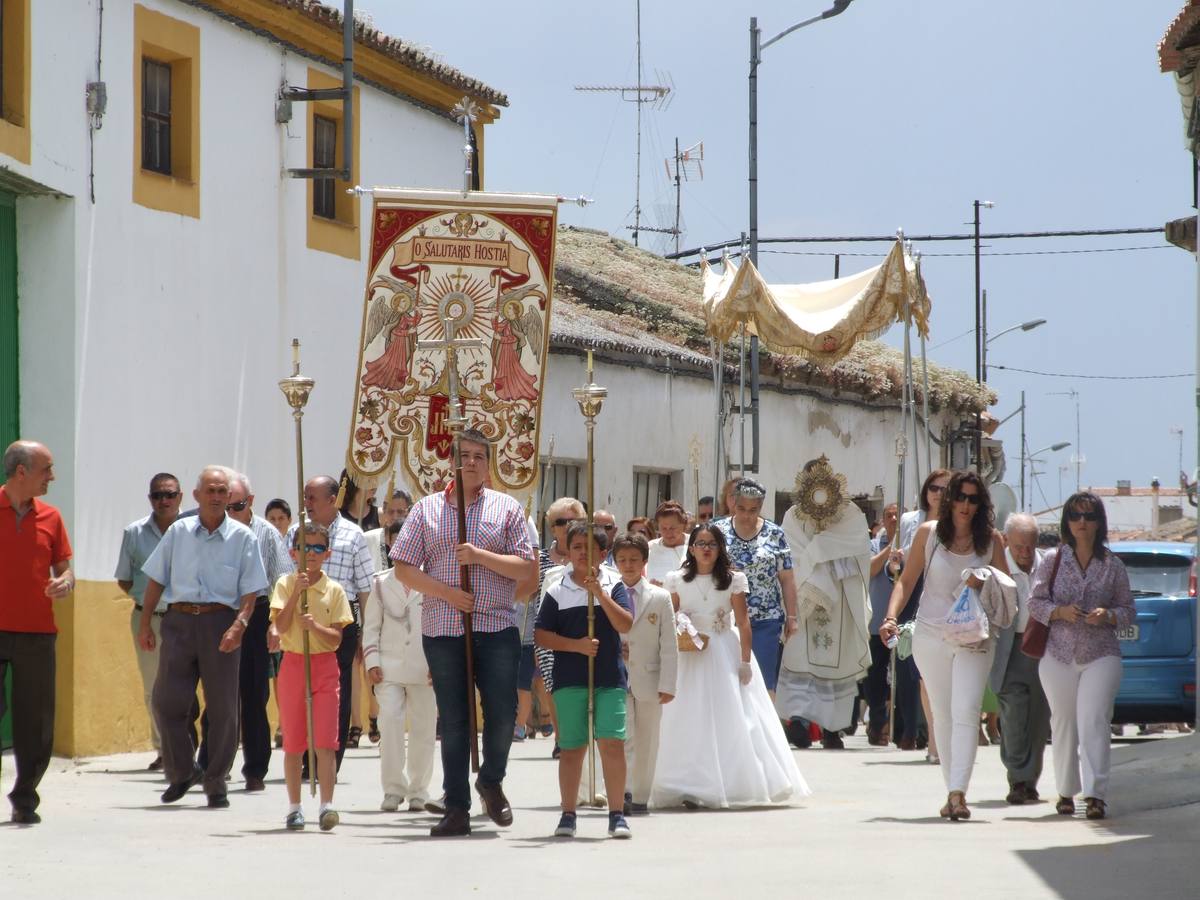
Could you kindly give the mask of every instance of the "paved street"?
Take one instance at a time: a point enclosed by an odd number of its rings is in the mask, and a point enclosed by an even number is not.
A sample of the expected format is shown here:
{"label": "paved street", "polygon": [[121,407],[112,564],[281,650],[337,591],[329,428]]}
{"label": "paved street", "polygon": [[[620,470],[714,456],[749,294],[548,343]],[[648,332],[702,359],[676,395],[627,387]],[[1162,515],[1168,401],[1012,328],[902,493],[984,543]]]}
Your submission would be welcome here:
{"label": "paved street", "polygon": [[[919,754],[869,748],[860,732],[843,754],[809,749],[796,757],[815,794],[800,807],[749,811],[660,813],[632,820],[633,841],[609,841],[601,812],[581,815],[579,838],[572,842],[549,837],[557,818],[557,787],[547,739],[515,745],[507,788],[515,807],[515,824],[502,832],[478,816],[472,838],[436,841],[427,838],[431,815],[378,812],[377,752],[367,748],[349,753],[336,799],[343,821],[334,833],[286,833],[280,756],[275,756],[266,794],[246,795],[232,782],[230,810],[208,811],[198,790],[171,808],[158,803],[163,783],[144,771],[148,753],[55,762],[44,783],[41,827],[0,826],[0,883],[7,889],[19,885],[49,897],[129,897],[164,891],[163,879],[171,879],[171,897],[247,896],[278,887],[308,897],[418,890],[448,897],[494,895],[495,890],[611,897],[625,886],[630,896],[730,896],[751,887],[757,896],[851,897],[878,890],[892,897],[1114,898],[1152,894],[1195,896],[1194,849],[1200,836],[1200,810],[1195,793],[1174,792],[1163,762],[1145,755],[1198,745],[1196,739],[1160,738],[1127,741],[1114,755],[1113,819],[1102,825],[1057,817],[1050,803],[1007,808],[997,747],[981,748],[971,794],[974,819],[949,825],[936,816],[944,796],[939,771]],[[1162,790],[1152,796],[1139,790],[1147,772]],[[5,754],[4,791],[12,779],[12,758]],[[1171,806],[1175,808],[1128,811],[1128,806]],[[1053,792],[1052,778],[1046,776],[1042,794]]]}

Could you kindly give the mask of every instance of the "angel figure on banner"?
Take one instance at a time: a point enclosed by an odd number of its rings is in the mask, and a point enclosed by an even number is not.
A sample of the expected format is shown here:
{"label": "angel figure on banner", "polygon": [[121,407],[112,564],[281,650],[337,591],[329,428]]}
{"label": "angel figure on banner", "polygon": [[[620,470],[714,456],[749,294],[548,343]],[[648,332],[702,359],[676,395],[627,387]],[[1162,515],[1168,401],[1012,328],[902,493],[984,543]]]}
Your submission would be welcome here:
{"label": "angel figure on banner", "polygon": [[491,349],[493,361],[493,382],[498,399],[510,401],[537,399],[536,375],[530,374],[522,365],[521,360],[525,345],[529,346],[533,353],[535,361],[540,362],[543,338],[541,313],[534,307],[525,312],[522,302],[516,298],[501,301],[500,308],[501,314],[493,318],[494,336]]}
{"label": "angel figure on banner", "polygon": [[402,390],[409,378],[417,339],[417,329],[421,316],[416,306],[417,292],[406,284],[388,283],[396,291],[390,297],[382,293],[373,301],[369,310],[364,347],[368,347],[381,332],[385,333],[384,352],[374,360],[367,361],[362,381],[364,387],[376,386],[385,390]]}

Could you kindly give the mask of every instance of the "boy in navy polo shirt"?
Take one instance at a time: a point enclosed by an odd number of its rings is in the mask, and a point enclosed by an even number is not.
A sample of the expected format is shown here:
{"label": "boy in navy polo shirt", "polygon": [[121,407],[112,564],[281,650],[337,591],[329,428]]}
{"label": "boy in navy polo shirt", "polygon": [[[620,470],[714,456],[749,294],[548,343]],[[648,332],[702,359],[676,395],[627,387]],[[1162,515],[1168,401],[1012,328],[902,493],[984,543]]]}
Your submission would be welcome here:
{"label": "boy in navy polo shirt", "polygon": [[[594,657],[594,727],[609,805],[609,836],[628,839],[632,835],[622,813],[626,768],[624,752],[626,672],[621,656],[620,634],[631,630],[633,618],[623,584],[616,572],[597,565],[589,573],[587,562],[589,535],[594,543],[593,561],[603,560],[608,545],[603,528],[589,528],[585,522],[573,522],[567,530],[567,545],[571,569],[543,598],[535,626],[536,645],[554,651],[554,703],[558,714],[559,778],[563,812],[555,836],[574,837],[576,830],[576,802],[588,740],[588,657]],[[587,638],[587,606],[589,589],[596,602],[594,638]]]}

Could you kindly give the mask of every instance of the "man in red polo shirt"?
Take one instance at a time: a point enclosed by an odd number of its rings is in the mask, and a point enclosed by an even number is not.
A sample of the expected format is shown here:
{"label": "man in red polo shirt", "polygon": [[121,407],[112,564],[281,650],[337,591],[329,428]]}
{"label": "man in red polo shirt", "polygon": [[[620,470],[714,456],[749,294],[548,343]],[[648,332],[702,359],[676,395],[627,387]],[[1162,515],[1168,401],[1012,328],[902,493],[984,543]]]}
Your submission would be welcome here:
{"label": "man in red polo shirt", "polygon": [[[34,499],[45,494],[54,477],[52,455],[44,445],[29,441],[16,441],[7,448],[3,457],[5,480],[0,491],[0,684],[10,666],[13,671],[12,721],[17,776],[10,796],[13,823],[29,825],[39,823],[37,787],[51,759],[55,708],[55,623],[52,601],[70,594],[75,582],[70,567],[72,550],[58,509]],[[0,718],[4,713],[4,697],[0,690]]]}

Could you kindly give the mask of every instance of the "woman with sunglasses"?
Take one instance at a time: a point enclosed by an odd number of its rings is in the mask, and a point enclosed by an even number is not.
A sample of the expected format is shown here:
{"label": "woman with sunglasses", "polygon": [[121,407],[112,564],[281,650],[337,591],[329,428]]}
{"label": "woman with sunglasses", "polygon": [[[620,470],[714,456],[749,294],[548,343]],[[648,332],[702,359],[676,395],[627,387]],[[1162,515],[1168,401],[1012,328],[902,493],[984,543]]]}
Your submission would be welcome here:
{"label": "woman with sunglasses", "polygon": [[1110,762],[1110,732],[1113,703],[1121,681],[1122,663],[1117,631],[1132,624],[1136,613],[1125,565],[1107,548],[1107,521],[1102,501],[1089,491],[1073,494],[1064,505],[1060,528],[1063,545],[1043,559],[1038,568],[1028,603],[1030,617],[1050,627],[1045,650],[1038,672],[1050,706],[1053,755],[1059,800],[1055,809],[1064,816],[1075,812],[1074,796],[1083,791],[1088,819],[1105,819]]}
{"label": "woman with sunglasses", "polygon": [[941,496],[937,519],[919,526],[903,573],[896,583],[879,635],[886,645],[898,632],[897,617],[902,613],[919,578],[923,575],[924,585],[913,638],[913,654],[928,691],[941,768],[949,796],[940,816],[954,820],[971,818],[965,797],[976,755],[981,705],[994,651],[994,641],[985,641],[982,648],[968,647],[943,639],[945,619],[957,599],[964,569],[991,566],[1008,573],[1002,541],[993,526],[994,516],[988,488],[976,473],[968,471],[953,474]]}
{"label": "woman with sunglasses", "polygon": [[[927,747],[926,760],[935,764],[939,762],[936,735],[932,725],[933,717],[927,691],[913,657],[896,661],[896,727],[892,732],[892,739],[900,750],[915,750],[923,746],[919,732],[918,702],[925,713]],[[889,564],[901,568],[910,550],[918,528],[930,517],[937,517],[943,496],[953,473],[949,469],[938,468],[931,471],[923,482],[917,509],[903,513],[899,521],[898,532],[899,553],[893,554]],[[907,605],[900,617],[901,625],[916,616],[923,590],[923,578],[918,578]]]}
{"label": "woman with sunglasses", "polygon": [[663,707],[652,804],[658,807],[719,808],[779,803],[811,793],[795,764],[751,650],[751,631],[747,611],[745,574],[733,570],[721,529],[711,522],[693,528],[683,568],[668,575],[666,582],[676,612],[687,617],[696,633],[692,652],[679,652],[675,700]]}

